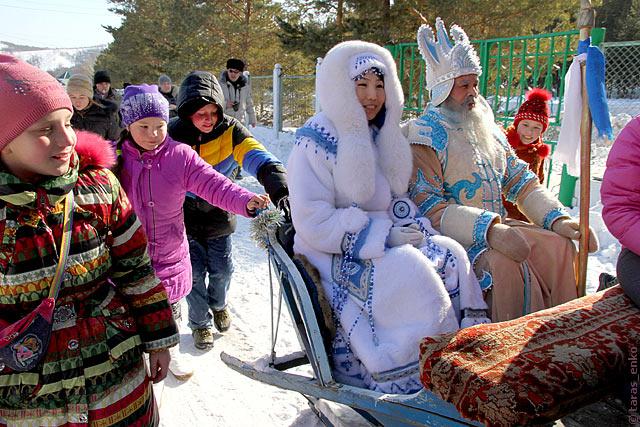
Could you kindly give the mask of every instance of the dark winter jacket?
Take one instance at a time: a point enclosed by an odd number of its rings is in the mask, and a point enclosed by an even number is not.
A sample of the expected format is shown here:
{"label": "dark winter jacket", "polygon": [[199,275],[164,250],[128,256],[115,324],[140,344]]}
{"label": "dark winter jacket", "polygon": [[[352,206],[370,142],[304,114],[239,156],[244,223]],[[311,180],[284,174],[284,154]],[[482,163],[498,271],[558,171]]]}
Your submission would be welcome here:
{"label": "dark winter jacket", "polygon": [[[178,90],[175,86],[171,86],[171,90],[168,92],[163,92],[159,87],[158,91],[163,95],[170,105],[176,105],[177,107],[177,98]],[[177,110],[175,109],[171,109],[170,107],[169,113],[169,117],[172,118],[177,116]]]}
{"label": "dark winter jacket", "polygon": [[99,103],[92,101],[86,109],[79,111],[74,108],[74,112],[71,121],[72,127],[76,130],[86,130],[95,133],[108,140],[117,140],[119,136],[120,130],[118,123],[118,118],[117,114],[118,108],[116,104],[110,101],[103,100]]}
{"label": "dark winter jacket", "polygon": [[93,99],[99,103],[104,103],[105,100],[115,103],[118,109],[122,98],[114,91],[112,87],[109,88],[109,90],[105,96],[98,92],[94,84],[94,95]]}
{"label": "dark winter jacket", "polygon": [[[177,117],[169,122],[169,135],[175,140],[191,145],[199,155],[219,172],[231,178],[238,165],[257,179],[275,203],[289,194],[286,181],[286,171],[282,163],[254,138],[248,130],[234,118],[223,114],[224,97],[217,79],[210,73],[202,71],[194,71],[185,77],[178,94]],[[235,218],[233,214],[221,210],[192,195],[186,199],[184,207],[186,228],[189,235],[200,238],[219,237],[231,234],[235,228]],[[195,127],[189,118],[194,112],[194,106],[202,106],[208,103],[217,104],[219,114],[217,124],[211,132],[204,134]]]}

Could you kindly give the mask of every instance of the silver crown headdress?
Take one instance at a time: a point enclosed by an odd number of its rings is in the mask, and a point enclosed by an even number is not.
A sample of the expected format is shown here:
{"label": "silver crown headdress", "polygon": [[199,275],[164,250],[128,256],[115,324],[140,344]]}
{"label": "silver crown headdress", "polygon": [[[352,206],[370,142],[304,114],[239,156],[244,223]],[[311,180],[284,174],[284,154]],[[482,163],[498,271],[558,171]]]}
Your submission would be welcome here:
{"label": "silver crown headdress", "polygon": [[480,75],[482,71],[480,60],[465,31],[455,23],[450,30],[451,40],[448,35],[443,21],[438,17],[436,21],[437,42],[432,27],[424,24],[419,28],[417,35],[418,46],[426,64],[426,75],[427,79],[426,86],[430,92],[431,102],[437,106],[446,100],[453,86],[455,78],[463,75],[472,74]]}

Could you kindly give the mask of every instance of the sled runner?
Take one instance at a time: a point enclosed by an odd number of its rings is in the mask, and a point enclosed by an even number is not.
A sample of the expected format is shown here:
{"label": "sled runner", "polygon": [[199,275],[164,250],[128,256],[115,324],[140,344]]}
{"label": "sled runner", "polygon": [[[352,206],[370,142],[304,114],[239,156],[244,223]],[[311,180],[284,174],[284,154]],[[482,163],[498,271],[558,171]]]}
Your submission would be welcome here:
{"label": "sled runner", "polygon": [[[323,321],[316,286],[299,262],[291,258],[277,238],[275,230],[269,230],[267,250],[284,298],[294,324],[303,351],[276,358],[270,363],[247,363],[223,352],[220,357],[228,366],[244,375],[259,381],[285,389],[299,392],[305,396],[316,413],[321,411],[322,406],[316,404],[319,398],[353,407],[370,425],[403,426],[432,425],[437,426],[474,426],[481,425],[461,417],[453,405],[443,401],[425,389],[412,395],[387,394],[336,382],[332,374],[327,349],[331,339]],[[288,372],[290,369],[306,365],[311,367],[313,372],[311,376]],[[319,417],[326,423],[327,421],[320,412]]]}
{"label": "sled runner", "polygon": [[[640,341],[640,310],[616,287],[510,321],[467,328],[454,333],[424,338],[420,345],[421,382],[433,391],[424,389],[412,395],[385,394],[337,382],[333,377],[327,352],[332,338],[325,324],[316,286],[300,261],[290,256],[276,237],[276,231],[269,229],[267,247],[270,260],[281,288],[281,293],[289,309],[303,351],[281,357],[249,363],[222,352],[222,360],[233,369],[258,381],[303,394],[324,422],[331,425],[322,413],[323,405],[318,405],[318,398],[353,407],[370,425],[398,426],[417,425],[455,426],[466,425],[521,425],[558,419],[610,394],[617,386],[633,379],[629,377],[630,367],[626,365]],[[310,367],[313,375],[306,375],[290,371],[303,366]]]}

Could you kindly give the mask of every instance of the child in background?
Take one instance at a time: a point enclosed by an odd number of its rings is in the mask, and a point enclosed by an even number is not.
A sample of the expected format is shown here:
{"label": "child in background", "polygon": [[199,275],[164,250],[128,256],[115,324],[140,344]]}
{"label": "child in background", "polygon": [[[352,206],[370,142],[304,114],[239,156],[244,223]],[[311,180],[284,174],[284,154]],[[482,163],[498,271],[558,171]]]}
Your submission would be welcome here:
{"label": "child in background", "polygon": [[[548,127],[550,112],[548,102],[552,96],[547,90],[537,88],[530,91],[526,94],[526,100],[520,107],[513,123],[505,132],[509,143],[519,158],[527,162],[531,171],[538,176],[540,183],[544,183],[544,160],[550,153],[550,147],[542,141],[542,136]],[[507,212],[507,217],[528,222],[529,220],[525,215],[521,213],[516,205],[503,199],[503,203]]]}
{"label": "child in background", "polygon": [[[143,225],[149,241],[149,252],[155,272],[166,288],[176,321],[180,320],[180,300],[190,292],[192,285],[192,273],[182,208],[187,191],[222,209],[248,217],[255,216],[256,210],[266,207],[270,201],[268,195],[257,195],[235,184],[207,163],[189,146],[175,141],[167,135],[167,124],[169,117],[169,103],[159,92],[156,85],[130,85],[125,90],[120,109],[123,124],[126,128],[120,140],[121,156],[119,167],[120,179]],[[177,378],[184,380],[192,376],[192,371],[185,362],[179,358],[178,348],[171,348],[173,361],[168,368]]]}

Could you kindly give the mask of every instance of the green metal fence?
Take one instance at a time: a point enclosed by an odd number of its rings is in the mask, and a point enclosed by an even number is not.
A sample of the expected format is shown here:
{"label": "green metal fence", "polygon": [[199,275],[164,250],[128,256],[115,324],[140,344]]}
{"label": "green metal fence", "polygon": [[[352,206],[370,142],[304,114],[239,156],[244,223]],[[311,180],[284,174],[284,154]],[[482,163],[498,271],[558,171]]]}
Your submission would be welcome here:
{"label": "green metal fence", "polygon": [[[285,128],[290,127],[301,127],[314,113],[315,89],[315,75],[290,75],[282,74],[281,79],[282,97],[281,126]],[[252,91],[252,95],[258,123],[268,126],[273,126],[273,76],[251,76]]]}
{"label": "green metal fence", "polygon": [[[605,81],[610,113],[615,120],[618,116],[627,114],[629,118],[640,114],[640,41],[627,41],[623,42],[605,42],[602,47],[606,58],[607,66],[606,78]],[[616,124],[614,121],[614,131],[616,131]]]}
{"label": "green metal fence", "polygon": [[[480,77],[479,86],[480,93],[490,102],[498,120],[507,125],[512,120],[528,89],[535,87],[543,87],[552,92],[553,97],[551,125],[559,126],[564,88],[564,76],[577,49],[579,30],[565,32],[473,41],[481,60],[483,73]],[[409,114],[417,114],[423,111],[429,96],[425,86],[425,66],[416,43],[403,43],[387,47],[398,64],[398,71],[405,93],[405,111]]]}
{"label": "green metal fence", "polygon": [[[493,110],[497,120],[506,127],[511,123],[528,90],[535,87],[545,88],[552,93],[550,127],[545,141],[555,149],[557,133],[560,125],[564,88],[564,77],[577,50],[579,30],[563,32],[472,41],[479,55],[483,71],[479,81],[479,91],[487,99]],[[425,65],[416,43],[404,43],[387,47],[396,61],[405,96],[405,114],[410,117],[421,114],[428,100],[429,94],[425,87]],[[592,31],[593,44],[599,44],[604,38],[604,29],[599,28]],[[553,168],[551,162],[546,183],[550,184],[549,176]],[[570,195],[565,198],[570,201]]]}

